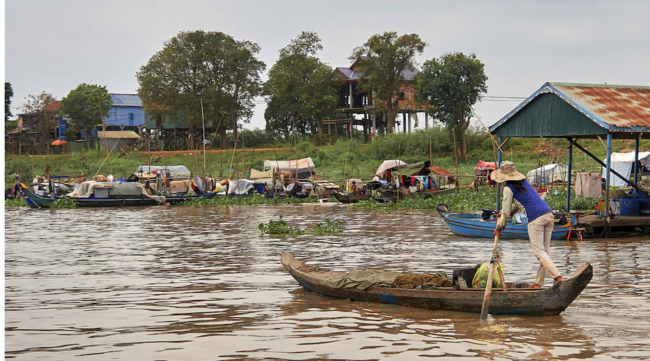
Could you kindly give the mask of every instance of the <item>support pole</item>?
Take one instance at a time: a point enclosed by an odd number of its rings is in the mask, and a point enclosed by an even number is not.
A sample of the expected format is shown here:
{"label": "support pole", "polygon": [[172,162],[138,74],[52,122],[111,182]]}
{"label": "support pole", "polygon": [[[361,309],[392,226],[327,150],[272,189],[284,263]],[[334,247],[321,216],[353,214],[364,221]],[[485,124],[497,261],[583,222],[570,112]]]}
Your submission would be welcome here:
{"label": "support pole", "polygon": [[[502,158],[502,152],[501,145],[503,144],[502,139],[502,137],[498,137],[498,146],[499,144],[498,150],[497,163],[496,168],[499,169]],[[496,210],[499,211],[501,210],[501,185],[497,183],[497,205]]]}
{"label": "support pole", "polygon": [[402,113],[403,117],[403,133],[406,133],[407,131],[407,120],[406,113]]}
{"label": "support pole", "polygon": [[572,154],[573,140],[569,139],[568,156],[568,165],[567,186],[567,192],[566,211],[569,212],[570,210],[570,200],[571,192],[570,194],[571,187],[571,183],[572,161]]}
{"label": "support pole", "polygon": [[353,97],[352,82],[350,82],[349,85],[349,108],[352,109],[353,107]]}
{"label": "support pole", "polygon": [[607,139],[607,147],[606,170],[606,179],[605,202],[605,206],[606,218],[609,218],[610,214],[610,208],[609,197],[610,193],[611,175],[611,164],[612,142],[612,134],[608,132]]}
{"label": "support pole", "polygon": [[425,129],[428,129],[428,113],[425,112]]}
{"label": "support pole", "polygon": [[376,115],[373,110],[372,115],[372,121],[371,138],[371,142],[374,141],[376,133],[377,133],[376,122]]}
{"label": "support pole", "polygon": [[412,126],[411,122],[412,122],[411,118],[411,114],[409,112],[407,116],[408,124],[408,133],[411,133],[412,131]]}
{"label": "support pole", "polygon": [[639,150],[639,146],[641,135],[639,135],[635,142],[635,158],[634,167],[634,185],[637,186],[638,182],[638,164],[637,166],[638,160]]}

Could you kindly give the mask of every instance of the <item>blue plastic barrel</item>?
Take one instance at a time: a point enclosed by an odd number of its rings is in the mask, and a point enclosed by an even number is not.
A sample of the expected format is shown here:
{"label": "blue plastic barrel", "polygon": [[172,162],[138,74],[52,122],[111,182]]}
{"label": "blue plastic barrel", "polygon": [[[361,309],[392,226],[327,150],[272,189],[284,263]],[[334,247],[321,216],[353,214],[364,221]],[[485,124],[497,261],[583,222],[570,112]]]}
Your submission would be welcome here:
{"label": "blue plastic barrel", "polygon": [[640,214],[639,199],[634,199],[625,198],[621,199],[615,199],[619,201],[621,211],[620,216],[639,216]]}
{"label": "blue plastic barrel", "polygon": [[650,199],[639,199],[639,210],[640,216],[650,216]]}

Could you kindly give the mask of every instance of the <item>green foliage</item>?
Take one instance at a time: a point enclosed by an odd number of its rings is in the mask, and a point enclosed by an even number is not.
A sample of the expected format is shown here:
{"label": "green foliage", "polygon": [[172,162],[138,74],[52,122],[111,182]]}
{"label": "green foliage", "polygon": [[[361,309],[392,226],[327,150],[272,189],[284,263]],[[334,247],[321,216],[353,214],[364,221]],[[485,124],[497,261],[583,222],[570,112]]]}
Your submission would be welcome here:
{"label": "green foliage", "polygon": [[97,124],[101,123],[102,119],[108,115],[109,110],[113,104],[112,98],[104,86],[86,84],[82,83],[62,99],[61,108],[63,112],[71,119],[71,125],[79,129],[83,130],[86,136],[88,140],[92,130]]}
{"label": "green foliage", "polygon": [[52,209],[73,209],[78,207],[76,200],[69,198],[60,198],[56,200],[55,200],[53,204],[48,208]]}
{"label": "green foliage", "polygon": [[11,98],[14,96],[12,86],[10,82],[5,82],[5,122],[6,122],[10,119],[8,118],[14,115],[11,112]]}
{"label": "green foliage", "polygon": [[15,197],[17,198],[5,199],[5,207],[28,207],[28,205],[25,199],[21,197]]}
{"label": "green foliage", "polygon": [[266,66],[255,57],[260,49],[257,44],[247,41],[238,41],[226,34],[219,32],[183,31],[165,43],[163,49],[153,55],[137,74],[139,84],[138,93],[142,99],[145,110],[155,116],[166,115],[174,117],[182,113],[188,120],[192,137],[204,114],[207,125],[211,123],[221,136],[222,147],[226,145],[226,129],[231,128],[237,136],[237,119],[249,120],[252,114],[253,100],[260,92],[261,88],[260,74]]}
{"label": "green foliage", "polygon": [[[450,129],[456,131],[456,138],[464,143],[465,130],[469,127],[471,115],[471,107],[481,99],[481,94],[487,92],[486,77],[484,70],[484,64],[476,58],[475,54],[466,55],[459,52],[445,54],[438,59],[432,59],[425,62],[422,70],[417,76],[417,96],[419,100],[430,106],[429,112],[435,119],[439,119]],[[463,146],[461,150],[461,157],[465,159],[467,147]]]}
{"label": "green foliage", "polygon": [[314,234],[318,235],[329,234],[337,234],[341,233],[346,229],[342,221],[332,221],[328,219],[323,220],[325,223],[320,222],[314,226]]}
{"label": "green foliage", "polygon": [[387,130],[389,134],[393,132],[397,110],[395,99],[399,90],[404,84],[403,72],[415,65],[414,57],[422,53],[426,44],[417,34],[406,34],[398,37],[397,32],[385,32],[381,34],[376,34],[370,37],[362,46],[355,48],[349,60],[358,61],[357,66],[364,71],[359,79],[359,86],[366,91],[374,91],[376,99],[386,102],[381,106],[386,108],[387,121]]}
{"label": "green foliage", "polygon": [[323,127],[321,121],[336,114],[337,98],[337,90],[329,80],[333,70],[316,56],[317,51],[322,50],[320,39],[316,33],[304,31],[286,47],[280,50],[280,55],[278,60],[270,70],[268,80],[264,86],[264,93],[270,97],[265,113],[267,125],[266,129],[287,139],[293,134],[322,134]]}
{"label": "green foliage", "polygon": [[269,205],[292,204],[301,203],[313,203],[318,200],[315,198],[275,198],[271,199],[263,197],[259,193],[255,193],[251,196],[241,197],[226,197],[218,196],[211,198],[197,198],[180,203],[179,205],[190,206],[226,206],[249,205],[260,205],[264,204]]}
{"label": "green foliage", "polygon": [[293,228],[288,226],[282,215],[281,215],[277,221],[270,220],[269,222],[265,223],[260,223],[258,227],[262,234],[275,235],[299,235],[303,233],[299,228]]}
{"label": "green foliage", "polygon": [[40,93],[42,94],[33,95],[29,95],[24,99],[26,100],[22,106],[22,110],[25,114],[29,114],[24,117],[24,126],[38,131],[39,139],[38,143],[49,143],[51,130],[52,132],[57,124],[56,117],[61,115],[49,108],[50,104],[58,100],[53,95],[45,92]]}
{"label": "green foliage", "polygon": [[[366,209],[378,209],[380,210],[394,208],[419,209],[434,209],[438,203],[445,203],[454,211],[477,211],[483,208],[493,209],[496,208],[496,189],[492,188],[483,188],[478,191],[474,191],[468,188],[463,188],[456,192],[436,195],[428,199],[424,199],[424,196],[417,194],[406,198],[396,203],[380,203],[374,200],[360,201],[354,206]],[[591,198],[575,198],[573,191],[572,192],[571,208],[575,210],[593,210],[598,200]],[[566,205],[566,198],[565,191],[558,190],[557,194],[553,191],[550,199],[545,200],[553,210],[557,210],[564,209]]]}

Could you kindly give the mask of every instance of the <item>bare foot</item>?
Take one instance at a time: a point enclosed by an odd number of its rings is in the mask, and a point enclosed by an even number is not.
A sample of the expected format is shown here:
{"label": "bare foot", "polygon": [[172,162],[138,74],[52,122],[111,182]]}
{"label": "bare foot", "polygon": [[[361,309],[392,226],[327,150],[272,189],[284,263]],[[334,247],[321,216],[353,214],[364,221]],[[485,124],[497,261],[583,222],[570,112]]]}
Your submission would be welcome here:
{"label": "bare foot", "polygon": [[542,287],[538,284],[534,283],[534,284],[528,287],[528,289],[539,289]]}
{"label": "bare foot", "polygon": [[554,285],[564,280],[565,279],[561,276],[559,276],[555,278],[554,281]]}

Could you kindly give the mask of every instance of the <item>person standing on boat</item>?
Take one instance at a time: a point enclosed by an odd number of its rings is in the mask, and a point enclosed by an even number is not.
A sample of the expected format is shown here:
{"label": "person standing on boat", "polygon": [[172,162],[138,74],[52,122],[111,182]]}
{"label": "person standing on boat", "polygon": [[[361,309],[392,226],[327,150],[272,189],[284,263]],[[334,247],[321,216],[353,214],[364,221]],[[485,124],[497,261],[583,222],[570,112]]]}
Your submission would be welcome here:
{"label": "person standing on boat", "polygon": [[503,192],[503,204],[502,211],[498,216],[497,226],[494,235],[500,237],[502,230],[506,228],[509,219],[518,209],[526,214],[528,221],[528,232],[533,251],[540,264],[535,282],[530,288],[537,289],[542,287],[547,271],[554,280],[554,284],[564,280],[549,256],[551,236],[555,222],[551,207],[540,198],[537,192],[527,180],[525,176],[517,171],[514,163],[509,161],[503,161],[500,168],[492,172],[492,179],[498,183],[504,183]]}

